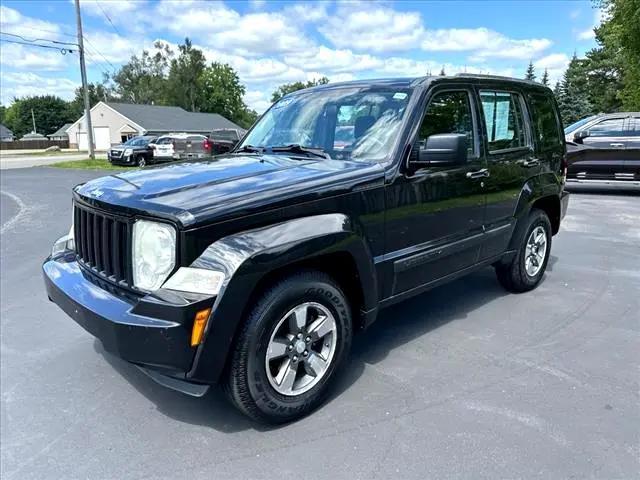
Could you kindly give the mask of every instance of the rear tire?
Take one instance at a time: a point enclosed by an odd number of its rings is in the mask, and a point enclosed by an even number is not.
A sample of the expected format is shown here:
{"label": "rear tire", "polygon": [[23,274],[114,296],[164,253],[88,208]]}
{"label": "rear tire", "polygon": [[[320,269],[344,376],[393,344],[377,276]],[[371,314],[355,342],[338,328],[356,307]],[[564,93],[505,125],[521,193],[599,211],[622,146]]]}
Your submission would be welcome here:
{"label": "rear tire", "polygon": [[345,295],[331,277],[319,271],[304,271],[283,279],[271,287],[260,296],[248,315],[232,351],[226,381],[223,386],[229,398],[240,411],[251,418],[260,422],[273,424],[286,423],[303,417],[319,406],[325,399],[350,350],[352,335],[351,311]]}
{"label": "rear tire", "polygon": [[529,215],[524,233],[515,256],[508,265],[498,264],[495,268],[498,281],[508,291],[516,293],[526,292],[535,288],[540,282],[545,272],[549,257],[551,246],[552,233],[550,220],[544,211],[534,208]]}

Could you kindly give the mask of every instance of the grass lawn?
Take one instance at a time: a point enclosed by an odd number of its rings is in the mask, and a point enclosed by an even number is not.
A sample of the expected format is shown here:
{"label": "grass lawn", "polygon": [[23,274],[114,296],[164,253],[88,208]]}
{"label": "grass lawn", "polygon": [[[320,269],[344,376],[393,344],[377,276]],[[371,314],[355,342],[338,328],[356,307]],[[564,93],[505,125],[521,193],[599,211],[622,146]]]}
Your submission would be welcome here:
{"label": "grass lawn", "polygon": [[115,166],[111,164],[105,159],[98,159],[92,160],[89,158],[84,159],[64,161],[48,165],[55,168],[78,169],[101,170],[132,170],[134,169],[120,166]]}

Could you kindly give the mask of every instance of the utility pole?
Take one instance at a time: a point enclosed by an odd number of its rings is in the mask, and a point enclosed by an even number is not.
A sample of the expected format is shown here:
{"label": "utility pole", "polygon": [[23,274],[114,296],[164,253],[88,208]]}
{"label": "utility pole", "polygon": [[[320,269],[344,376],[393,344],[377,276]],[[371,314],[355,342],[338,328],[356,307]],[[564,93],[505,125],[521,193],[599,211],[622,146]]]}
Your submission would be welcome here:
{"label": "utility pole", "polygon": [[82,85],[84,94],[85,114],[85,122],[87,133],[88,146],[89,150],[89,155],[91,159],[95,159],[95,157],[92,124],[90,114],[90,106],[85,63],[83,41],[80,5],[79,0],[75,0],[77,25],[77,31],[79,51]]}
{"label": "utility pole", "polygon": [[34,115],[33,109],[31,109],[32,120],[33,128],[33,133],[37,133],[35,120]]}

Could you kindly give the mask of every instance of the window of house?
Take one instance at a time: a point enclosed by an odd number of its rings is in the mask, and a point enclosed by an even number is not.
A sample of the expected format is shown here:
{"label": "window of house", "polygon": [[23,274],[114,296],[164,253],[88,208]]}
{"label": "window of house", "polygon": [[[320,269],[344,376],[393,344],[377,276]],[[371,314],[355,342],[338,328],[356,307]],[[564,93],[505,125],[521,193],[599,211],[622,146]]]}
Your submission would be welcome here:
{"label": "window of house", "polygon": [[624,136],[623,128],[624,122],[624,118],[613,118],[604,120],[590,127],[589,126],[590,137],[619,137]]}
{"label": "window of house", "polygon": [[429,136],[438,134],[457,133],[466,135],[468,144],[468,156],[473,156],[475,151],[475,139],[472,113],[470,100],[468,92],[464,91],[447,91],[435,95],[428,106],[419,131],[419,140],[420,148],[426,147],[426,141]]}
{"label": "window of house", "polygon": [[508,92],[492,91],[480,91],[481,102],[487,131],[488,148],[489,152],[492,152],[509,149],[520,148],[527,146],[527,142],[522,104],[518,94]]}

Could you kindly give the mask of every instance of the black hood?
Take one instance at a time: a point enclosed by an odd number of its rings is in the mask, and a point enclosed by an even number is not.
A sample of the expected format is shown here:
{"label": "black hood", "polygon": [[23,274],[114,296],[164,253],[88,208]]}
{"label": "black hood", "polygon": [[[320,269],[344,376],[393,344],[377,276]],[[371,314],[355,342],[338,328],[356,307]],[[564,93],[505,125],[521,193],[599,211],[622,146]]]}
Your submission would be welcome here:
{"label": "black hood", "polygon": [[174,218],[184,225],[193,225],[206,223],[238,214],[246,214],[264,207],[290,204],[324,196],[346,193],[357,185],[382,180],[382,167],[377,164],[274,155],[235,154],[217,157],[207,161],[194,161],[170,164],[165,166],[115,174],[97,179],[77,187],[75,191],[86,201],[108,208],[113,207]]}

